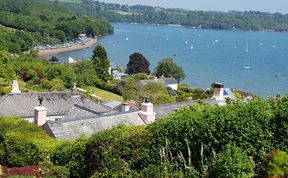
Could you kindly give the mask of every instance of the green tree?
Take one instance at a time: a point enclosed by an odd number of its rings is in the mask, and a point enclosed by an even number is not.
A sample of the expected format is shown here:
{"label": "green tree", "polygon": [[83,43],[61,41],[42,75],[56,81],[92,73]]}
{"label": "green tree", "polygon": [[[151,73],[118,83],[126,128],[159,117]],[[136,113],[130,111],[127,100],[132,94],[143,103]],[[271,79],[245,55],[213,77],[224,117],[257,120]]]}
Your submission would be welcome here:
{"label": "green tree", "polygon": [[154,70],[154,76],[155,74],[158,78],[159,77],[163,76],[168,78],[172,78],[172,77],[178,80],[179,81],[183,80],[185,78],[185,74],[182,68],[178,66],[174,63],[172,58],[165,58],[167,59],[162,59],[158,64],[156,68]]}
{"label": "green tree", "polygon": [[254,173],[253,168],[253,164],[248,158],[248,157],[244,151],[243,151],[239,148],[233,145],[227,145],[225,149],[223,151],[216,155],[216,157],[212,159],[211,165],[209,168],[209,177],[214,178],[248,178],[253,177]]}
{"label": "green tree", "polygon": [[100,45],[97,45],[94,50],[93,53],[92,59],[96,73],[97,76],[104,81],[107,81],[108,77],[109,79],[109,74],[108,70],[109,70],[110,63],[108,59],[107,53],[104,47]]}
{"label": "green tree", "polygon": [[139,73],[151,74],[149,68],[150,64],[148,60],[140,53],[134,53],[128,57],[130,58],[130,59],[127,65],[126,72],[127,74],[132,75]]}

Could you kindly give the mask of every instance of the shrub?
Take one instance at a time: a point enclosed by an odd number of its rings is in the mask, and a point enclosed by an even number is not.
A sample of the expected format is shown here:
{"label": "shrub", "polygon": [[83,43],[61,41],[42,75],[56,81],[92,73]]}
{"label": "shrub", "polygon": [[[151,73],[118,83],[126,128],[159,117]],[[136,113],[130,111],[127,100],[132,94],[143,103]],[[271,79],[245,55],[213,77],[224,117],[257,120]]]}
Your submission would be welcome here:
{"label": "shrub", "polygon": [[266,166],[266,171],[269,175],[270,176],[287,176],[288,174],[288,154],[285,152],[278,150],[274,150],[269,154],[267,162],[268,160],[268,162]]}
{"label": "shrub", "polygon": [[83,137],[74,141],[66,142],[63,143],[57,147],[51,157],[51,160],[54,165],[58,165],[67,167],[69,170],[71,177],[85,177],[85,168],[86,170],[85,161],[85,152],[88,139]]}
{"label": "shrub", "polygon": [[29,165],[36,164],[45,156],[49,155],[55,148],[58,142],[54,139],[50,137],[40,128],[29,122],[19,118],[10,118],[8,117],[4,118],[0,117],[0,164],[4,165],[13,166],[25,166]]}
{"label": "shrub", "polygon": [[254,174],[253,170],[253,166],[252,162],[248,159],[248,157],[244,151],[234,145],[227,145],[225,149],[223,151],[216,155],[217,156],[213,159],[209,168],[209,177],[214,178],[248,178],[253,177]]}
{"label": "shrub", "polygon": [[129,127],[121,126],[102,132],[98,133],[94,135],[90,138],[86,148],[85,163],[87,167],[86,172],[90,175],[97,174],[95,175],[106,177],[110,177],[121,172],[122,174],[127,175],[131,174],[135,170],[140,170],[149,162],[150,142],[150,136],[148,131],[144,127],[140,126],[134,127]]}
{"label": "shrub", "polygon": [[272,113],[269,105],[264,101],[258,100],[245,104],[234,104],[224,107],[213,107],[205,105],[196,105],[181,109],[177,112],[165,118],[160,119],[148,126],[148,130],[152,133],[153,142],[152,149],[157,153],[159,149],[159,145],[164,145],[166,139],[169,139],[172,154],[176,154],[180,151],[187,154],[185,150],[186,145],[185,144],[188,139],[191,150],[191,154],[194,161],[194,166],[199,169],[201,160],[200,153],[202,142],[203,148],[204,161],[208,161],[207,158],[209,158],[213,149],[217,152],[221,151],[224,145],[231,143],[235,143],[242,149],[246,151],[249,156],[253,156],[257,164],[257,169],[259,169],[266,155],[266,152],[272,149],[273,133],[271,129],[271,123],[273,120]]}

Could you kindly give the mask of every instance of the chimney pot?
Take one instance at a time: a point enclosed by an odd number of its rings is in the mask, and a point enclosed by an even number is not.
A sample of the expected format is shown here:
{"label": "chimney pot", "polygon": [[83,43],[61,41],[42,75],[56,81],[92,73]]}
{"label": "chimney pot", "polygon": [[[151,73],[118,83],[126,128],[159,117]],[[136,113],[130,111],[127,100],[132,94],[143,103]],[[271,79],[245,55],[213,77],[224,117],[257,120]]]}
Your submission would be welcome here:
{"label": "chimney pot", "polygon": [[130,111],[130,107],[129,103],[122,103],[122,112],[126,112]]}
{"label": "chimney pot", "polygon": [[153,111],[153,104],[149,102],[150,103],[142,103],[141,106],[141,111],[139,112],[139,116],[147,123],[151,123],[155,121],[156,117],[156,113],[154,112]]}
{"label": "chimney pot", "polygon": [[18,81],[17,80],[13,80],[12,87],[12,91],[10,92],[14,94],[21,93],[21,91],[19,89]]}
{"label": "chimney pot", "polygon": [[47,120],[47,108],[46,108],[43,106],[36,106],[34,109],[34,122],[37,126],[41,126],[45,124]]}

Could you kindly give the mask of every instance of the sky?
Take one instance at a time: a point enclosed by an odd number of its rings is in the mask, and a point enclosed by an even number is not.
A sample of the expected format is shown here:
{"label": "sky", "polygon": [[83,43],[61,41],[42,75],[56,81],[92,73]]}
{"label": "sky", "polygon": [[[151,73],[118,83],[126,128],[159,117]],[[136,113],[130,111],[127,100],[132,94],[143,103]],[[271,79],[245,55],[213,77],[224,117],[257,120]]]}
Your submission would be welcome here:
{"label": "sky", "polygon": [[203,10],[222,11],[237,10],[241,11],[248,10],[252,10],[266,12],[271,12],[273,13],[278,12],[286,14],[288,13],[288,0],[99,0],[99,1],[131,5],[139,4],[157,6],[172,8],[183,8],[191,10]]}

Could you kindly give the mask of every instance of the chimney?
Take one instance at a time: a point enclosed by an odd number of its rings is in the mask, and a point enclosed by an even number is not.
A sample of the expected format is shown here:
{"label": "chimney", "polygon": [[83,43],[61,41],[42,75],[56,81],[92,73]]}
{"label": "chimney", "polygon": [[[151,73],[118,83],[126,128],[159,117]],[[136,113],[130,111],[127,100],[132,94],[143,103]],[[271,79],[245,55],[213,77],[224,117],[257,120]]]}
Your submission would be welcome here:
{"label": "chimney", "polygon": [[21,91],[19,89],[18,81],[17,80],[13,80],[12,87],[12,89],[11,93],[14,94],[21,93]]}
{"label": "chimney", "polygon": [[211,84],[211,85],[214,90],[214,92],[212,98],[213,98],[217,101],[218,105],[222,106],[226,105],[226,102],[224,98],[224,85],[221,83],[214,82],[214,83]]}
{"label": "chimney", "polygon": [[34,109],[34,122],[37,126],[41,126],[45,124],[47,120],[46,116],[47,114],[47,108],[43,107],[45,106],[39,105],[41,106],[36,106]]}
{"label": "chimney", "polygon": [[76,97],[79,96],[80,96],[80,94],[77,89],[77,84],[75,83],[74,82],[71,88],[71,95]]}
{"label": "chimney", "polygon": [[122,103],[122,112],[126,112],[130,111],[130,107],[129,103]]}
{"label": "chimney", "polygon": [[151,123],[155,121],[156,117],[155,118],[156,114],[157,113],[153,112],[153,104],[149,102],[145,102],[141,104],[141,111],[139,112],[139,116],[147,123]]}

